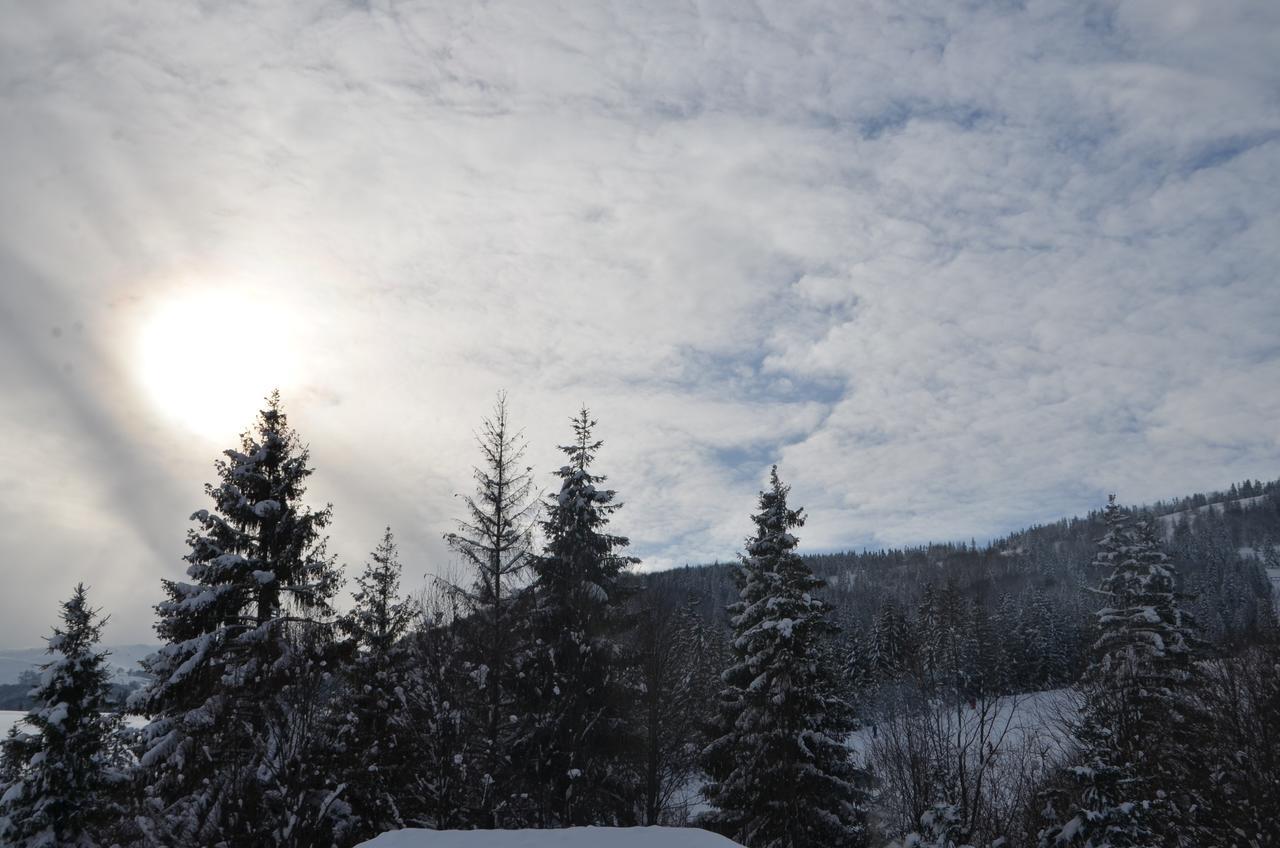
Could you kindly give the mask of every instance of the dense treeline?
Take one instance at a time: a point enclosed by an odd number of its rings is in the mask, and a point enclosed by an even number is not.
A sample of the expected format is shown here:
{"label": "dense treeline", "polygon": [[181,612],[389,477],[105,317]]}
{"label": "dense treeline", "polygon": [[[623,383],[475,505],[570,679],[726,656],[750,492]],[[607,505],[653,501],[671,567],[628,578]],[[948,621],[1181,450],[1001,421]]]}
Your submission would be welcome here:
{"label": "dense treeline", "polygon": [[475,488],[444,540],[468,567],[465,578],[410,597],[400,587],[402,564],[391,528],[375,543],[344,613],[334,608],[342,573],[325,543],[333,511],[306,502],[309,454],[274,395],[237,448],[225,452],[188,533],[187,578],[164,580],[155,628],[165,644],[144,662],[150,681],[129,702],[146,726],[129,731],[115,714],[98,635],[103,622],[81,585],[63,607],[27,717],[0,745],[0,846],[348,846],[396,827],[500,828],[699,823],[755,848],[818,846],[1104,845],[1267,846],[1280,844],[1272,814],[1280,802],[1280,654],[1267,567],[1279,569],[1280,486],[1255,482],[1141,511],[1120,508],[1025,531],[989,545],[936,545],[898,551],[800,556],[795,532],[805,521],[775,470],[760,498],[741,562],[638,576],[626,537],[613,529],[622,504],[596,466],[601,443],[585,408],[573,420],[554,492],[540,502],[503,397],[479,432]]}

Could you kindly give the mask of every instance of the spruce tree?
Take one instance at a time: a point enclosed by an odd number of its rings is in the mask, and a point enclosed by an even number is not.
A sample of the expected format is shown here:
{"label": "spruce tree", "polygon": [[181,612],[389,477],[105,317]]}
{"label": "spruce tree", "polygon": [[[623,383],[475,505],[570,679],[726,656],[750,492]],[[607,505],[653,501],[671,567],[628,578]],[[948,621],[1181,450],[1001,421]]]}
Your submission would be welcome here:
{"label": "spruce tree", "polygon": [[914,645],[904,611],[897,602],[890,600],[881,605],[874,621],[870,644],[870,664],[873,676],[878,685],[901,679],[913,662]]}
{"label": "spruce tree", "polygon": [[497,828],[507,822],[513,787],[512,744],[518,729],[511,719],[514,695],[512,682],[518,634],[523,630],[527,609],[520,591],[532,557],[532,522],[537,506],[529,467],[524,464],[525,444],[522,433],[511,428],[505,394],[499,394],[492,417],[486,419],[476,439],[484,462],[474,469],[476,495],[464,497],[467,515],[445,538],[450,548],[458,553],[475,574],[471,587],[453,586],[462,609],[457,625],[465,663],[471,668],[477,691],[469,697],[465,719],[479,747],[474,753],[477,784],[473,789],[471,819],[476,827]]}
{"label": "spruce tree", "polygon": [[748,539],[739,575],[740,601],[730,607],[734,632],[732,665],[724,672],[719,723],[722,734],[706,748],[705,761],[711,780],[704,793],[715,809],[706,824],[751,848],[836,848],[866,844],[864,776],[852,764],[843,739],[857,727],[849,706],[838,698],[833,671],[822,662],[821,640],[833,632],[828,605],[813,594],[823,585],[795,551],[798,541],[791,531],[803,525],[802,511],[787,507],[788,488],[781,483],[774,466],[769,489],[761,493],[754,537]]}
{"label": "spruce tree", "polygon": [[951,700],[969,693],[975,669],[966,663],[966,655],[971,647],[968,643],[969,620],[967,607],[956,585],[949,583],[938,589],[931,585],[927,587],[919,608],[918,633],[921,680],[927,691],[935,694],[946,693]]}
{"label": "spruce tree", "polygon": [[1029,689],[1031,657],[1020,632],[1023,618],[1022,606],[1011,594],[1003,593],[998,603],[994,621],[1000,639],[1003,686],[1011,693],[1023,692]]}
{"label": "spruce tree", "polygon": [[152,720],[144,732],[140,779],[147,789],[151,839],[165,844],[304,845],[309,828],[324,828],[321,820],[335,800],[316,780],[310,748],[322,705],[323,663],[332,643],[331,601],[340,579],[321,533],[330,521],[331,509],[312,510],[302,501],[311,470],[308,451],[288,424],[277,394],[272,394],[253,427],[216,463],[217,481],[205,486],[213,508],[195,511],[186,554],[188,581],[164,580],[166,600],[157,605],[157,632],[167,644],[143,662],[154,681],[134,702]]}
{"label": "spruce tree", "polygon": [[1016,632],[1018,640],[1027,656],[1027,682],[1030,689],[1052,688],[1062,682],[1067,668],[1063,635],[1060,630],[1057,616],[1046,594],[1038,588],[1033,590],[1025,597],[1020,624]]}
{"label": "spruce tree", "polygon": [[519,670],[524,714],[528,721],[518,751],[524,770],[524,789],[532,802],[531,821],[540,827],[597,824],[625,825],[635,821],[634,788],[631,769],[640,739],[626,718],[636,694],[628,659],[620,640],[629,626],[624,604],[628,591],[623,583],[624,571],[637,560],[622,553],[629,540],[606,531],[609,521],[620,507],[614,491],[600,487],[606,478],[591,471],[602,442],[593,437],[595,424],[585,407],[573,421],[574,440],[561,448],[569,461],[556,472],[562,483],[558,492],[547,500],[541,528],[546,542],[543,552],[532,561],[531,614],[526,651]]}
{"label": "spruce tree", "polygon": [[1067,772],[1073,787],[1065,792],[1067,803],[1057,822],[1041,832],[1041,845],[1197,845],[1196,809],[1202,805],[1191,788],[1195,783],[1190,761],[1198,732],[1205,728],[1204,717],[1196,702],[1197,671],[1193,662],[1198,642],[1191,622],[1181,609],[1175,589],[1175,571],[1148,524],[1136,524],[1111,496],[1105,513],[1106,529],[1093,564],[1106,572],[1099,590],[1106,603],[1097,613],[1099,635],[1081,685],[1085,699],[1077,732],[1082,761]]}
{"label": "spruce tree", "polygon": [[338,767],[332,784],[346,783],[345,795],[352,808],[353,830],[367,837],[406,826],[399,801],[407,774],[414,766],[411,725],[405,691],[410,657],[403,640],[413,622],[414,610],[409,601],[400,596],[399,584],[402,570],[392,532],[388,527],[356,582],[352,608],[337,620],[338,631],[345,637],[342,685],[336,703],[332,755]]}
{"label": "spruce tree", "polygon": [[122,780],[124,763],[117,736],[120,727],[119,716],[105,713],[109,687],[106,652],[95,649],[105,622],[88,603],[85,585],[79,584],[60,610],[62,623],[48,640],[48,652],[56,657],[42,666],[39,685],[30,692],[35,704],[12,730],[0,750],[0,768],[7,785],[0,788],[0,845],[24,848],[51,846],[90,848],[107,843],[114,820],[121,814],[114,795]]}
{"label": "spruce tree", "polygon": [[843,655],[841,659],[843,680],[842,695],[856,710],[866,707],[870,696],[875,690],[877,682],[874,667],[874,653],[871,640],[855,621],[844,626],[844,637],[841,647]]}
{"label": "spruce tree", "polygon": [[969,695],[976,696],[999,694],[1003,691],[1006,681],[1006,673],[998,637],[989,612],[980,601],[975,600],[970,602],[967,614],[968,632],[965,640],[963,665],[968,671]]}

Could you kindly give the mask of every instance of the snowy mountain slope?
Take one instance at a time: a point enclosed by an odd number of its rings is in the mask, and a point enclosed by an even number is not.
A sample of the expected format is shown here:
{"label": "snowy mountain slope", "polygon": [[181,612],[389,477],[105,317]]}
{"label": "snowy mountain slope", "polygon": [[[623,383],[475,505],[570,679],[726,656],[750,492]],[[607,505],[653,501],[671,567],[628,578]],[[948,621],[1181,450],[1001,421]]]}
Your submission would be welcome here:
{"label": "snowy mountain slope", "polygon": [[[111,668],[113,682],[122,683],[140,679],[141,672],[139,661],[155,651],[159,646],[146,644],[132,644],[109,646],[104,647],[110,654],[108,661]],[[36,669],[48,660],[49,656],[45,647],[16,649],[0,649],[0,685],[18,683],[22,672]]]}
{"label": "snowy mountain slope", "polygon": [[1260,495],[1211,503],[1189,509],[1163,514],[1156,517],[1160,523],[1165,537],[1170,538],[1178,521],[1190,515],[1201,515],[1211,513],[1222,515],[1229,504],[1234,504],[1245,510],[1259,507],[1266,503],[1272,496],[1264,494]]}
{"label": "snowy mountain slope", "polygon": [[648,827],[620,828],[577,827],[561,829],[492,831],[437,831],[421,829],[409,829],[385,833],[356,848],[730,848],[739,844],[722,836],[696,828]]}

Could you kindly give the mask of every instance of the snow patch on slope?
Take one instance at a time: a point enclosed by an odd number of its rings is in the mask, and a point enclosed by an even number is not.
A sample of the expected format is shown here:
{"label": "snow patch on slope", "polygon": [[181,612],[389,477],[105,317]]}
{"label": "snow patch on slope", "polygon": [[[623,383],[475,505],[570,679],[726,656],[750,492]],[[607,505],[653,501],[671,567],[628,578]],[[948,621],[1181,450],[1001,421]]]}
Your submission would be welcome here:
{"label": "snow patch on slope", "polygon": [[1185,516],[1211,513],[1222,515],[1228,504],[1236,504],[1242,509],[1251,509],[1262,505],[1272,495],[1264,494],[1230,501],[1224,501],[1207,504],[1187,510],[1183,510],[1162,515],[1156,517],[1160,524],[1166,540],[1171,537],[1177,522]]}

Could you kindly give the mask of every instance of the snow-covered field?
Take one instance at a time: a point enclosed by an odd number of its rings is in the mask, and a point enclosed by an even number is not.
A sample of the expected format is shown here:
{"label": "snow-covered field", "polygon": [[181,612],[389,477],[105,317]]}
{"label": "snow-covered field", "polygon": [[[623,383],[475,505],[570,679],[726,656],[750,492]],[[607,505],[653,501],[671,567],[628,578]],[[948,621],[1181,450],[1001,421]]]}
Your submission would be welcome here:
{"label": "snow-covered field", "polygon": [[549,830],[476,831],[441,831],[410,829],[385,833],[365,843],[357,848],[731,848],[738,844],[722,836],[695,828],[650,827],[621,828],[579,827]]}
{"label": "snow-covered field", "polygon": [[[27,713],[18,711],[0,711],[0,740],[8,733],[10,727],[19,721]],[[140,716],[136,716],[131,715],[125,717],[125,723],[131,727],[141,727],[146,725],[146,719]]]}
{"label": "snow-covered field", "polygon": [[14,711],[0,711],[0,739],[4,738],[7,734],[10,727],[18,721],[26,713]]}
{"label": "snow-covered field", "polygon": [[[1033,739],[1044,741],[1049,748],[1060,749],[1066,740],[1063,729],[1063,719],[1072,716],[1077,708],[1074,690],[1068,688],[1000,697],[990,715],[980,716],[978,710],[966,707],[962,713],[960,721],[966,726],[984,720],[998,738],[1005,749],[1019,748],[1024,742]],[[868,724],[848,739],[848,746],[859,754],[866,756],[874,739],[881,729]]]}

